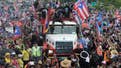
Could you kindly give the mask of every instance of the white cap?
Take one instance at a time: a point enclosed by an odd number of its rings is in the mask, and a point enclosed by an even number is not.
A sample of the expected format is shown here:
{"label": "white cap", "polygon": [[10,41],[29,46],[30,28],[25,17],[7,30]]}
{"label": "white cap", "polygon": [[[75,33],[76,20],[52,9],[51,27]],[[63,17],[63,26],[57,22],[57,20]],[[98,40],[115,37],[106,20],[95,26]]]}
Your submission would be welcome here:
{"label": "white cap", "polygon": [[10,54],[14,55],[17,53],[13,52]]}
{"label": "white cap", "polygon": [[23,57],[23,55],[22,54],[18,54],[18,57]]}

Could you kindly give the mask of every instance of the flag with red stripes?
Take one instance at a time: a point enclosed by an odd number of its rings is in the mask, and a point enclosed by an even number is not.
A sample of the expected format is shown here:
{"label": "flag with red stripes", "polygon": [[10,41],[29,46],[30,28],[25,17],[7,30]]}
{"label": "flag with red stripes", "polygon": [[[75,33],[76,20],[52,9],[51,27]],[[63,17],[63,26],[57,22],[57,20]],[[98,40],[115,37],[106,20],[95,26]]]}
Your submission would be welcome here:
{"label": "flag with red stripes", "polygon": [[74,9],[78,14],[78,15],[82,21],[83,21],[89,17],[88,7],[87,6],[84,1],[77,1],[74,5]]}
{"label": "flag with red stripes", "polygon": [[77,24],[81,24],[81,21],[78,15],[77,16],[77,12],[73,10],[73,16],[75,20],[77,23]]}

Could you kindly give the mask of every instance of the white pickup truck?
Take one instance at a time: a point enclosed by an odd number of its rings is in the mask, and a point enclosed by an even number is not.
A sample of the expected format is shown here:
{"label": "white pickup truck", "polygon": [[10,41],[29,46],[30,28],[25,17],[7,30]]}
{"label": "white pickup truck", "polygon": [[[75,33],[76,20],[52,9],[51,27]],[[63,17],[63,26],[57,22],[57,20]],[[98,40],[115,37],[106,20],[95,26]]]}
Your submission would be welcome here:
{"label": "white pickup truck", "polygon": [[57,54],[55,55],[68,55],[72,53],[73,49],[75,49],[77,45],[77,38],[78,40],[76,31],[77,27],[77,23],[73,21],[68,21],[58,22],[54,22],[54,24],[51,20],[49,23],[49,29],[46,35],[46,41],[49,46],[54,49],[55,52],[53,52]]}

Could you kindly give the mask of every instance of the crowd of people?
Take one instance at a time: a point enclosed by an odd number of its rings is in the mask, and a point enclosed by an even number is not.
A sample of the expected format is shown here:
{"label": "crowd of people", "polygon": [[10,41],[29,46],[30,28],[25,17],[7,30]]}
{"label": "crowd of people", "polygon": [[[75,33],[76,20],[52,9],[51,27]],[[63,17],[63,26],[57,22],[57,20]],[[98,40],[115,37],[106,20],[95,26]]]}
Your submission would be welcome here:
{"label": "crowd of people", "polygon": [[[39,26],[44,24],[42,20],[46,18],[46,11],[50,12],[48,15],[49,15],[49,19],[55,21],[63,21],[63,19],[72,20],[74,19],[73,14],[73,7],[74,3],[72,2],[65,3],[55,2],[43,3],[42,5],[41,1],[37,0],[35,2],[31,0],[32,1],[24,1],[20,2],[16,1],[17,2],[0,1],[0,68],[51,68],[121,68],[121,20],[120,10],[113,10],[107,11],[103,9],[99,10],[97,10],[93,8],[89,8],[90,16],[89,18],[84,21],[81,25],[81,32],[77,32],[78,39],[78,43],[77,47],[70,56],[60,60],[58,60],[58,58],[55,53],[51,58],[50,58],[48,54],[49,50],[49,45],[46,50],[43,50],[43,47],[42,47],[45,43],[44,36],[40,30],[39,32]],[[21,29],[21,34],[19,37],[14,36],[15,26],[19,26]],[[9,30],[11,26],[14,29]],[[119,14],[120,17],[115,16]],[[43,38],[38,37],[41,35]],[[50,11],[49,9],[51,9],[51,12]],[[81,52],[81,57],[80,55]]]}

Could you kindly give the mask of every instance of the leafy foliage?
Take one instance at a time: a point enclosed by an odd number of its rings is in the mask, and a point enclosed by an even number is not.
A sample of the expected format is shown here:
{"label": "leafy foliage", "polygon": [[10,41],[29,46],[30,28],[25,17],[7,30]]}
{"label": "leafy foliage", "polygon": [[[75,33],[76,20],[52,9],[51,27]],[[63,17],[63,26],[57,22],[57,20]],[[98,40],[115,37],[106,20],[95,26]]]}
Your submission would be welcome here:
{"label": "leafy foliage", "polygon": [[[121,7],[121,0],[98,0],[98,3],[104,3],[103,4],[103,6],[109,9],[112,9],[112,7],[119,8]],[[97,4],[99,5],[101,4],[99,4]]]}

